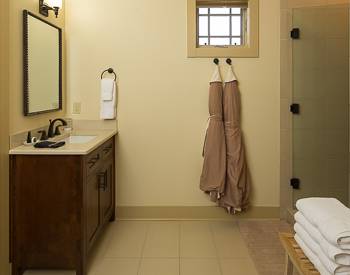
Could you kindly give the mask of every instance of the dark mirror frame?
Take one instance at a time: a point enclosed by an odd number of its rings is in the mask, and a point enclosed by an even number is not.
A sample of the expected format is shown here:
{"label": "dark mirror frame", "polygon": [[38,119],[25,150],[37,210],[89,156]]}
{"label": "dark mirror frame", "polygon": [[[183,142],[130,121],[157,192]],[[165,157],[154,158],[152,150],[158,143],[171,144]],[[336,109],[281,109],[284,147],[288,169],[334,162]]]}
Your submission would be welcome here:
{"label": "dark mirror frame", "polygon": [[[24,60],[23,67],[23,89],[24,93],[23,96],[24,116],[31,116],[44,113],[53,112],[57,111],[62,110],[62,51],[62,29],[32,13],[27,10],[23,10],[23,62]],[[58,30],[59,42],[58,48],[59,52],[59,100],[58,108],[54,109],[45,110],[34,112],[29,112],[29,88],[28,55],[28,36],[29,32],[28,27],[28,16],[31,16],[45,23]]]}

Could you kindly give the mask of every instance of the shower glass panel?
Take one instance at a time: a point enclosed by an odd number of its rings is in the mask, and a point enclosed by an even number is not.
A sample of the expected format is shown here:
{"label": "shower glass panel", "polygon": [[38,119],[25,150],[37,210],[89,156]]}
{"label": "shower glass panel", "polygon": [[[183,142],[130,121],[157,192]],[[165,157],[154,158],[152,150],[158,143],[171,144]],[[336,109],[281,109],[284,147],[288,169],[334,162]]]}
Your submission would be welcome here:
{"label": "shower glass panel", "polygon": [[293,39],[293,102],[300,105],[300,114],[293,114],[292,144],[293,148],[293,177],[300,180],[300,188],[293,191],[293,198],[294,202],[300,198],[317,196],[322,197],[335,197],[348,205],[349,167],[349,24],[349,8],[345,6],[329,6],[325,7],[302,8],[293,10],[293,28],[300,28],[300,39]]}

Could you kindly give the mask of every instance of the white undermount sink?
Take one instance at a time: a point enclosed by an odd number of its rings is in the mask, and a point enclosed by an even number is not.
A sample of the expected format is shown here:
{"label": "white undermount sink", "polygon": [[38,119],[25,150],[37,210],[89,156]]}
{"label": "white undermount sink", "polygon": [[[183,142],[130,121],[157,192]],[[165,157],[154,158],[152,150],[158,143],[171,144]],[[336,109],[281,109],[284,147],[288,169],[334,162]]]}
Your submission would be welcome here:
{"label": "white undermount sink", "polygon": [[91,141],[97,137],[98,136],[86,135],[70,135],[66,140],[68,143],[73,144],[82,144],[87,143]]}

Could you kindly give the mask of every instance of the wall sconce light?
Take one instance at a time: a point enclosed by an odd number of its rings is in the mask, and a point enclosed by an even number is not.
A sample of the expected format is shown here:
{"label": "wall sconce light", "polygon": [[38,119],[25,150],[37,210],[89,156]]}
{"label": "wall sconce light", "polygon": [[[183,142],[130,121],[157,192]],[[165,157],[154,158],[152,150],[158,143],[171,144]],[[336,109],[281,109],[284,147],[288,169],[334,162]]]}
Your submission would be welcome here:
{"label": "wall sconce light", "polygon": [[50,10],[54,11],[56,18],[58,17],[59,9],[62,8],[62,0],[39,0],[39,13],[47,17],[49,16],[49,12]]}

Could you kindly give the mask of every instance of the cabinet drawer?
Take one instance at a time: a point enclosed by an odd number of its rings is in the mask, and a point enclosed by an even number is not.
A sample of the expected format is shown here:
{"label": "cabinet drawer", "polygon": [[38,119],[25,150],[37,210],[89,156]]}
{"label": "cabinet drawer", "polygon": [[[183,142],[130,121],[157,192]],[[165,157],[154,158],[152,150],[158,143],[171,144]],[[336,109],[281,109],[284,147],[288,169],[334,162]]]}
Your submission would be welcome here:
{"label": "cabinet drawer", "polygon": [[112,156],[112,155],[114,151],[113,145],[114,147],[113,139],[110,139],[101,146],[101,154],[103,159],[104,157],[104,159],[109,157]]}
{"label": "cabinet drawer", "polygon": [[101,152],[99,148],[88,155],[85,160],[85,163],[87,174],[89,174],[95,170],[99,165],[101,161]]}

